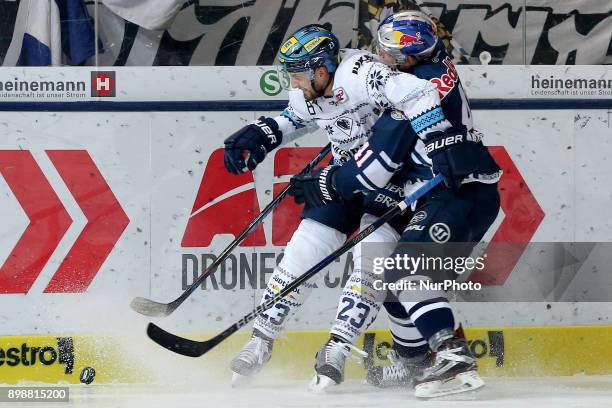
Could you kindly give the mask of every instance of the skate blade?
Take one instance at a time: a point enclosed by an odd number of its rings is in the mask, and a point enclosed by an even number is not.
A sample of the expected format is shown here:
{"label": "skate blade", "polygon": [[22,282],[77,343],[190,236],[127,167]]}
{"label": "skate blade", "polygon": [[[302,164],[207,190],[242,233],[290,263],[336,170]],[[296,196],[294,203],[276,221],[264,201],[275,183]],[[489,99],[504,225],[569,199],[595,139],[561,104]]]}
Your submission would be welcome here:
{"label": "skate blade", "polygon": [[232,372],[232,377],[231,384],[232,388],[236,388],[239,387],[244,386],[251,382],[253,378],[253,376],[247,376],[234,372]]}
{"label": "skate blade", "polygon": [[461,373],[449,380],[445,381],[432,381],[415,386],[415,396],[418,398],[433,398],[476,390],[486,385],[476,371],[469,371],[467,372]]}
{"label": "skate blade", "polygon": [[315,374],[315,375],[309,384],[308,389],[310,392],[319,394],[320,393],[324,393],[328,388],[333,387],[337,385],[335,381],[328,377],[323,375]]}

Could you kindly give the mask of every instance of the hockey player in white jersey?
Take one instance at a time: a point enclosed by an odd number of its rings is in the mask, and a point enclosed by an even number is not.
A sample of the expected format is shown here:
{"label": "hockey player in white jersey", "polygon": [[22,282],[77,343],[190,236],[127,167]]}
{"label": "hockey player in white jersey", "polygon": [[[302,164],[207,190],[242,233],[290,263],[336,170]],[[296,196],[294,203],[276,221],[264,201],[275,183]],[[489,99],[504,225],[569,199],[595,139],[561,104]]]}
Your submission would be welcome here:
{"label": "hockey player in white jersey", "polygon": [[[372,136],[354,158],[341,166],[334,166],[293,178],[295,197],[313,206],[350,199],[356,191],[370,191],[398,174],[394,167],[404,174],[408,185],[415,185],[414,168],[429,168],[429,179],[433,172],[444,175],[446,185],[436,187],[417,203],[414,217],[403,233],[400,242],[433,244],[416,249],[412,246],[399,247],[393,254],[417,257],[422,250],[434,255],[450,249],[446,242],[458,243],[458,256],[467,256],[475,243],[479,241],[495,219],[499,210],[499,197],[496,184],[501,175],[501,171],[481,141],[482,135],[473,129],[471,112],[456,71],[444,48],[437,40],[433,21],[421,12],[403,12],[384,19],[378,31],[379,55],[387,63],[426,79],[437,85],[443,104],[419,115],[406,110],[402,102],[391,104],[394,110],[385,112],[374,127]],[[475,389],[484,384],[477,374],[475,359],[471,356],[464,338],[454,333],[455,320],[444,291],[433,290],[413,291],[394,294],[395,302],[387,300],[385,304],[390,316],[395,352],[392,365],[381,370],[369,372],[370,382],[398,384],[415,380],[415,396],[433,397]],[[317,359],[315,380],[319,385],[340,377],[336,372],[343,368],[326,355],[337,355],[324,344]],[[398,267],[386,270],[385,281],[394,282],[402,280],[420,281],[432,279],[423,267],[408,273]],[[331,331],[332,337],[345,327],[338,319]],[[429,130],[444,122],[451,123],[443,132]],[[382,79],[383,87],[388,87],[390,79]],[[430,347],[436,354],[435,360],[431,360]]]}
{"label": "hockey player in white jersey", "polygon": [[[273,118],[263,117],[235,133],[225,141],[225,163],[228,170],[236,174],[254,169],[271,150],[310,130],[320,128],[326,132],[332,144],[333,163],[339,165],[350,159],[368,138],[381,110],[398,103],[414,116],[427,113],[439,106],[439,98],[434,85],[407,74],[399,74],[376,60],[371,54],[361,51],[348,51],[338,65],[339,44],[336,37],[322,26],[311,25],[299,30],[281,46],[280,60],[290,76],[293,90],[289,91],[289,106],[280,115]],[[382,188],[364,198],[358,196],[341,204],[332,204],[321,208],[306,206],[302,215],[302,221],[286,247],[285,255],[270,279],[263,299],[268,298],[341,245],[360,223],[369,224],[373,217],[381,214],[403,196],[402,185],[392,178]],[[270,359],[274,340],[288,320],[302,304],[312,289],[312,285],[304,285],[263,314],[254,322],[253,335],[230,364],[236,380],[255,373]],[[365,282],[358,283],[350,280],[343,291],[361,299],[351,310],[352,316],[339,315],[356,325],[366,327],[373,321],[380,306],[367,292],[374,290]],[[357,339],[347,330],[331,338],[326,345],[327,354],[339,367],[340,377],[332,380],[340,383],[343,378],[344,360],[355,347],[351,345]],[[399,220],[397,226],[385,225],[369,237],[372,242],[396,242],[402,229]],[[359,249],[356,247],[354,276],[361,276]],[[442,117],[430,125],[430,130],[441,130],[447,126]]]}

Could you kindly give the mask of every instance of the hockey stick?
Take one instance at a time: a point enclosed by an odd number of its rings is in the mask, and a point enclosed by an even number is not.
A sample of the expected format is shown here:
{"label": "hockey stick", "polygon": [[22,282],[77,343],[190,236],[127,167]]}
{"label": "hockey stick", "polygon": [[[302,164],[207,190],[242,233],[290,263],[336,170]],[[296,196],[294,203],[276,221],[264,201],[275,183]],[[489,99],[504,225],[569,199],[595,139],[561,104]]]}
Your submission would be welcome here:
{"label": "hockey stick", "polygon": [[[137,297],[132,300],[130,307],[135,311],[141,314],[152,317],[165,317],[169,315],[181,305],[202,283],[228,256],[280,203],[287,195],[292,183],[290,183],[272,200],[235,240],[230,243],[220,254],[208,268],[176,299],[169,303],[162,303],[141,297]],[[331,143],[328,143],[319,153],[316,157],[312,159],[300,174],[309,172],[328,154],[331,149]]]}
{"label": "hockey stick", "polygon": [[147,328],[147,334],[154,342],[167,349],[179,354],[191,357],[199,357],[206,353],[246,325],[264,311],[270,308],[279,300],[287,295],[336,259],[395,216],[403,212],[413,203],[429,191],[443,180],[442,175],[437,175],[420,188],[400,202],[375,221],[349,240],[346,243],[288,285],[277,294],[258,306],[251,312],[219,334],[207,341],[196,341],[181,337],[168,332],[150,322]]}
{"label": "hockey stick", "polygon": [[353,25],[352,29],[353,31],[351,41],[351,48],[358,48],[359,34],[359,12],[361,0],[354,0],[354,9],[355,13],[354,14]]}

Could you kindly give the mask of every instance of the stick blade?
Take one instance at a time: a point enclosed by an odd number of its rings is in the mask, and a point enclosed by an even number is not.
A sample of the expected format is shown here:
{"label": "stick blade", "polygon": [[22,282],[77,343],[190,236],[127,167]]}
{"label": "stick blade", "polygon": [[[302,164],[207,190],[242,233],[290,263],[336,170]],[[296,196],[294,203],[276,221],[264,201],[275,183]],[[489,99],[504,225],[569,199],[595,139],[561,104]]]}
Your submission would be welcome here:
{"label": "stick blade", "polygon": [[150,317],[166,317],[174,311],[174,308],[172,308],[172,304],[167,304],[158,302],[148,299],[141,297],[136,297],[131,301],[130,306],[133,310],[143,315]]}
{"label": "stick blade", "polygon": [[147,330],[148,337],[156,343],[165,348],[175,353],[190,357],[200,357],[212,348],[214,345],[211,346],[208,341],[201,342],[188,339],[175,335],[166,331],[153,323],[149,323]]}

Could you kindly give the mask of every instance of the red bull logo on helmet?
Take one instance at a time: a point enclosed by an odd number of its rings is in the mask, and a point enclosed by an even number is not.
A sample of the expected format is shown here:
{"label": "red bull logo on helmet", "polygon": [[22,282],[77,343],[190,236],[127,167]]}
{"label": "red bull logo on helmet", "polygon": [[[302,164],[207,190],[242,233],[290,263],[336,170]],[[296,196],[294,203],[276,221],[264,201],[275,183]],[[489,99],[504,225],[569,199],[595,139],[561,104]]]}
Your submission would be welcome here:
{"label": "red bull logo on helmet", "polygon": [[417,32],[413,35],[408,34],[397,31],[395,31],[394,36],[400,47],[401,48],[414,45],[422,45],[425,43],[421,39],[421,33]]}

